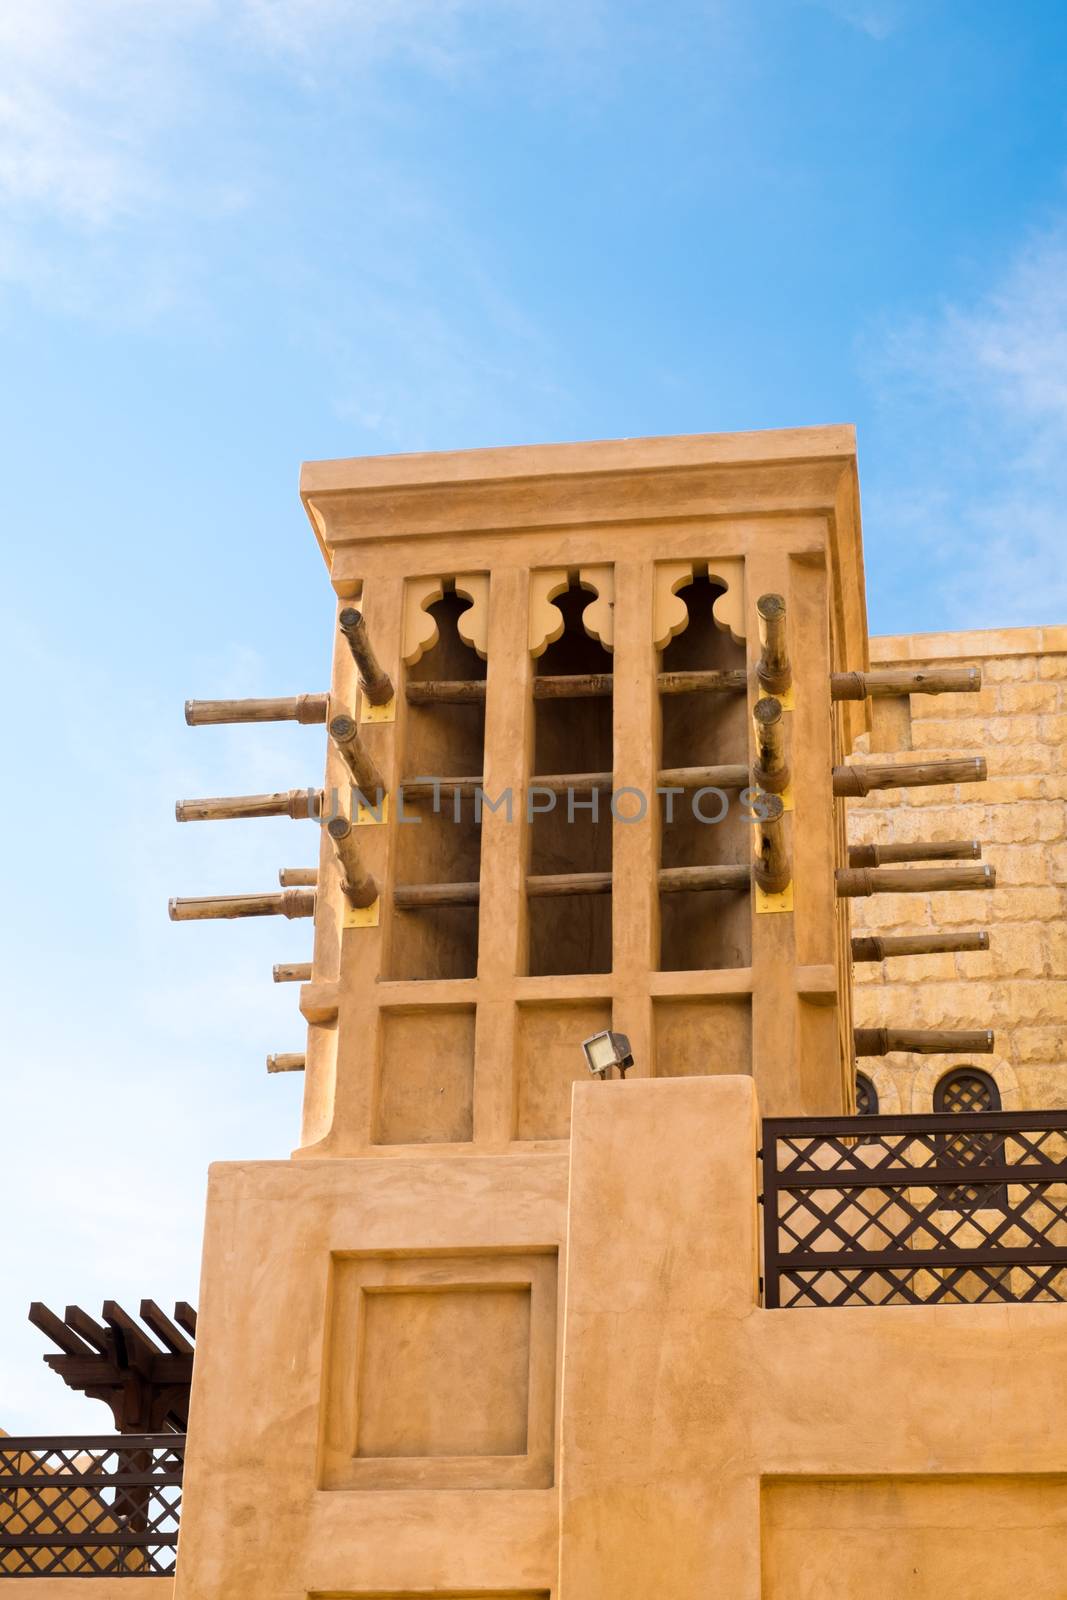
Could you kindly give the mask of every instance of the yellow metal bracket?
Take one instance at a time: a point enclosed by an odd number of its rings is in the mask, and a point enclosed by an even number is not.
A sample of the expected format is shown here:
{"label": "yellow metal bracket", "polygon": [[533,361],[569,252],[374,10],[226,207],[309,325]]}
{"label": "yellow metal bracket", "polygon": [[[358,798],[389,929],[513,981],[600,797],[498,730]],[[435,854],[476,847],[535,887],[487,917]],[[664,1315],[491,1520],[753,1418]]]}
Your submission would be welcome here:
{"label": "yellow metal bracket", "polygon": [[366,723],[387,723],[394,722],[396,718],[396,699],[395,695],[383,704],[379,705],[371,704],[364,695],[361,699],[360,721]]}
{"label": "yellow metal bracket", "polygon": [[368,906],[363,908],[355,908],[345,903],[343,925],[344,929],[375,927],[379,926],[380,904],[380,896]]}
{"label": "yellow metal bracket", "polygon": [[770,913],[793,912],[794,904],[793,884],[791,881],[780,894],[769,894],[760,889],[758,885],[753,884],[756,912],[762,914]]}
{"label": "yellow metal bracket", "polygon": [[786,691],[775,696],[778,700],[784,712],[795,710],[795,684],[791,684],[790,688]]}
{"label": "yellow metal bracket", "polygon": [[380,807],[374,807],[365,805],[357,801],[352,821],[354,826],[372,826],[386,823],[389,819],[389,795],[383,795]]}

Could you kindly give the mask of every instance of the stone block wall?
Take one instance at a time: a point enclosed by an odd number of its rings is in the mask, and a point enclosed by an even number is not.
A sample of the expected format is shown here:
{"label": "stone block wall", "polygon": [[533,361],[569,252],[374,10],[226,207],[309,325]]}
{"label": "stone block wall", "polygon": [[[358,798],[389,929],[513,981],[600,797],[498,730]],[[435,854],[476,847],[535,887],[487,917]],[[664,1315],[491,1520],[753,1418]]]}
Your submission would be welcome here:
{"label": "stone block wall", "polygon": [[871,667],[981,664],[984,684],[980,694],[904,697],[873,702],[873,727],[855,754],[879,759],[984,755],[990,772],[987,783],[882,792],[850,803],[849,837],[854,844],[975,838],[983,844],[983,859],[997,867],[997,888],[989,892],[878,896],[853,902],[853,933],[892,933],[987,928],[992,939],[989,952],[904,958],[855,966],[855,1022],[858,1027],[994,1028],[996,1054],[973,1058],[898,1056],[865,1059],[858,1064],[876,1086],[882,1112],[930,1111],[935,1084],[959,1059],[983,1068],[996,1079],[1005,1109],[1067,1106],[1067,627],[871,638]]}

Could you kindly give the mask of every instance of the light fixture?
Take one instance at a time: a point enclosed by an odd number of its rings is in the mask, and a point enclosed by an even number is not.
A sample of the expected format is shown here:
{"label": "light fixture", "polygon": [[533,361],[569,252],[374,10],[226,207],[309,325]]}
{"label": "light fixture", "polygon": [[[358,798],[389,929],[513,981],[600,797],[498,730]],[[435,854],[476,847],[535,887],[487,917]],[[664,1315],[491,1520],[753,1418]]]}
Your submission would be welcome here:
{"label": "light fixture", "polygon": [[583,1041],[582,1047],[590,1074],[603,1079],[610,1077],[612,1068],[617,1066],[623,1080],[627,1069],[634,1064],[629,1038],[623,1033],[606,1030],[596,1034]]}

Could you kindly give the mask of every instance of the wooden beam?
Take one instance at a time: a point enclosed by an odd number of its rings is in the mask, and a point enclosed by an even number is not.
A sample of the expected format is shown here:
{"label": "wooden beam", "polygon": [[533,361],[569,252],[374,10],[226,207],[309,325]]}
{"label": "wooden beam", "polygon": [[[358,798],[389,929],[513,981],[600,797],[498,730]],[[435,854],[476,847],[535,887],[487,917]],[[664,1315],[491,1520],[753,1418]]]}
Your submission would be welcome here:
{"label": "wooden beam", "polygon": [[138,1322],[113,1300],[107,1300],[103,1302],[102,1312],[104,1320],[121,1343],[128,1363],[142,1371],[146,1377],[151,1377],[156,1359],[164,1354],[160,1347],[152,1341]]}
{"label": "wooden beam", "polygon": [[882,1056],[895,1052],[904,1052],[922,1054],[991,1054],[994,1049],[994,1035],[992,1030],[947,1030],[943,1029],[921,1030],[875,1028],[854,1030],[856,1054],[861,1057]]}
{"label": "wooden beam", "polygon": [[175,813],[178,821],[222,820],[282,816],[298,820],[317,817],[321,810],[322,792],[311,789],[297,789],[265,794],[187,800],[176,802]]}
{"label": "wooden beam", "polygon": [[272,969],[272,975],[274,983],[293,982],[310,982],[312,974],[312,962],[295,964],[275,964]]}
{"label": "wooden beam", "polygon": [[834,796],[861,797],[876,790],[986,781],[987,773],[986,761],[981,756],[911,763],[868,763],[860,765],[834,766],[832,774]]}
{"label": "wooden beam", "polygon": [[373,705],[380,706],[392,699],[394,691],[392,681],[378,661],[368,635],[364,617],[358,609],[349,607],[342,610],[339,615],[339,625],[353,655],[364,697]]}
{"label": "wooden beam", "polygon": [[221,724],[293,721],[306,725],[325,723],[328,709],[328,695],[324,693],[282,698],[213,700],[203,701],[190,700],[185,702],[185,721],[191,726]]}
{"label": "wooden beam", "polygon": [[345,898],[353,908],[365,908],[373,904],[379,893],[378,886],[373,876],[365,870],[358,849],[355,829],[350,821],[343,817],[336,817],[327,824],[327,830],[333,842],[342,873],[341,889]]}
{"label": "wooden beam", "polygon": [[[657,674],[657,689],[662,694],[741,692],[747,687],[747,675],[742,669],[665,672]],[[607,698],[613,694],[613,674],[536,675],[531,682],[534,701],[568,699]],[[410,705],[459,704],[482,703],[486,696],[486,680],[444,680],[406,683],[404,691]]]}
{"label": "wooden beam", "polygon": [[274,894],[259,894],[192,898],[172,898],[168,903],[169,918],[174,921],[234,919],[279,915],[292,919],[313,917],[315,909],[315,891],[293,889]]}
{"label": "wooden beam", "polygon": [[179,1301],[175,1303],[174,1320],[186,1333],[195,1339],[197,1328],[197,1311],[189,1302]]}
{"label": "wooden beam", "polygon": [[753,710],[756,750],[756,762],[752,772],[752,782],[770,794],[780,795],[787,788],[790,778],[790,771],[785,752],[783,713],[781,702],[773,696],[763,696],[757,701]]}
{"label": "wooden beam", "polygon": [[[749,768],[742,764],[662,769],[657,776],[661,787],[688,791],[704,787],[740,791],[752,781]],[[576,772],[561,774],[537,774],[530,777],[527,791],[541,790],[556,794],[602,792],[609,792],[614,788],[615,776],[612,772]],[[412,777],[401,780],[401,788],[406,799],[413,800],[434,798],[440,795],[458,793],[466,799],[485,787],[483,777],[466,776],[443,778]]]}
{"label": "wooden beam", "polygon": [[139,1314],[143,1322],[171,1354],[193,1356],[194,1346],[180,1329],[162,1310],[153,1299],[142,1299],[139,1308]]}
{"label": "wooden beam", "polygon": [[963,932],[897,936],[870,935],[852,938],[852,960],[859,962],[873,962],[895,957],[943,953],[981,951],[988,950],[990,946],[989,934],[985,931]]}
{"label": "wooden beam", "polygon": [[100,1355],[111,1358],[114,1350],[113,1340],[107,1329],[77,1305],[67,1305],[64,1315],[66,1323],[90,1345]]}
{"label": "wooden beam", "polygon": [[927,669],[891,669],[860,673],[839,673],[831,675],[831,697],[834,701],[861,700],[869,696],[879,697],[900,696],[917,693],[931,695],[953,692],[978,692],[982,685],[982,673],[978,665],[959,668]]}
{"label": "wooden beam", "polygon": [[849,867],[876,867],[906,862],[946,860],[981,860],[982,846],[978,840],[956,840],[942,842],[902,844],[871,844],[850,846],[848,853]]}
{"label": "wooden beam", "polygon": [[363,743],[355,719],[344,714],[331,718],[329,725],[331,740],[341,756],[352,779],[364,798],[371,803],[384,791],[384,782],[376,766]]}
{"label": "wooden beam", "polygon": [[784,803],[779,795],[771,793],[761,799],[756,826],[757,830],[756,854],[753,869],[753,880],[765,894],[781,894],[791,881],[791,868],[786,848],[784,832]]}
{"label": "wooden beam", "polygon": [[31,1324],[53,1341],[66,1356],[93,1356],[94,1346],[86,1341],[45,1305],[40,1302],[32,1302],[29,1309],[28,1318]]}
{"label": "wooden beam", "polygon": [[789,660],[786,633],[786,604],[783,595],[769,593],[759,597],[756,606],[761,653],[757,668],[757,678],[762,689],[769,695],[780,695],[788,691],[792,683],[792,674]]}
{"label": "wooden beam", "polygon": [[267,1072],[271,1074],[304,1071],[306,1067],[306,1058],[304,1053],[279,1053],[267,1055],[266,1060]]}
{"label": "wooden beam", "polygon": [[840,898],[865,897],[880,893],[916,893],[992,889],[996,882],[996,870],[991,864],[979,864],[974,866],[855,869],[838,869],[835,873],[836,894]]}
{"label": "wooden beam", "polygon": [[[750,869],[742,864],[664,869],[658,873],[658,886],[661,892],[735,891],[747,888],[750,882]],[[409,911],[446,906],[471,906],[479,904],[479,885],[473,881],[447,884],[421,884],[398,886],[394,891],[394,905],[399,910]],[[530,898],[545,898],[610,894],[612,890],[612,875],[609,871],[528,876],[525,891]]]}

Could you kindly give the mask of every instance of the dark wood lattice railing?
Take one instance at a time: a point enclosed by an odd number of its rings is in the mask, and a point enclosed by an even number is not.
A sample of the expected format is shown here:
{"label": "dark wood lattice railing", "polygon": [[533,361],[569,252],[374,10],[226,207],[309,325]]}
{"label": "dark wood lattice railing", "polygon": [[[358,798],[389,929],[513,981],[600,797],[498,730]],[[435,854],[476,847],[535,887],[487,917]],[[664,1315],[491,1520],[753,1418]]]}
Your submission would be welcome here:
{"label": "dark wood lattice railing", "polygon": [[186,1436],[174,1433],[92,1437],[0,1437],[0,1577],[156,1576],[174,1573]]}
{"label": "dark wood lattice railing", "polygon": [[763,1127],[764,1302],[767,1307],[807,1307],[1067,1301],[1067,1112],[1014,1112],[764,1120]]}

